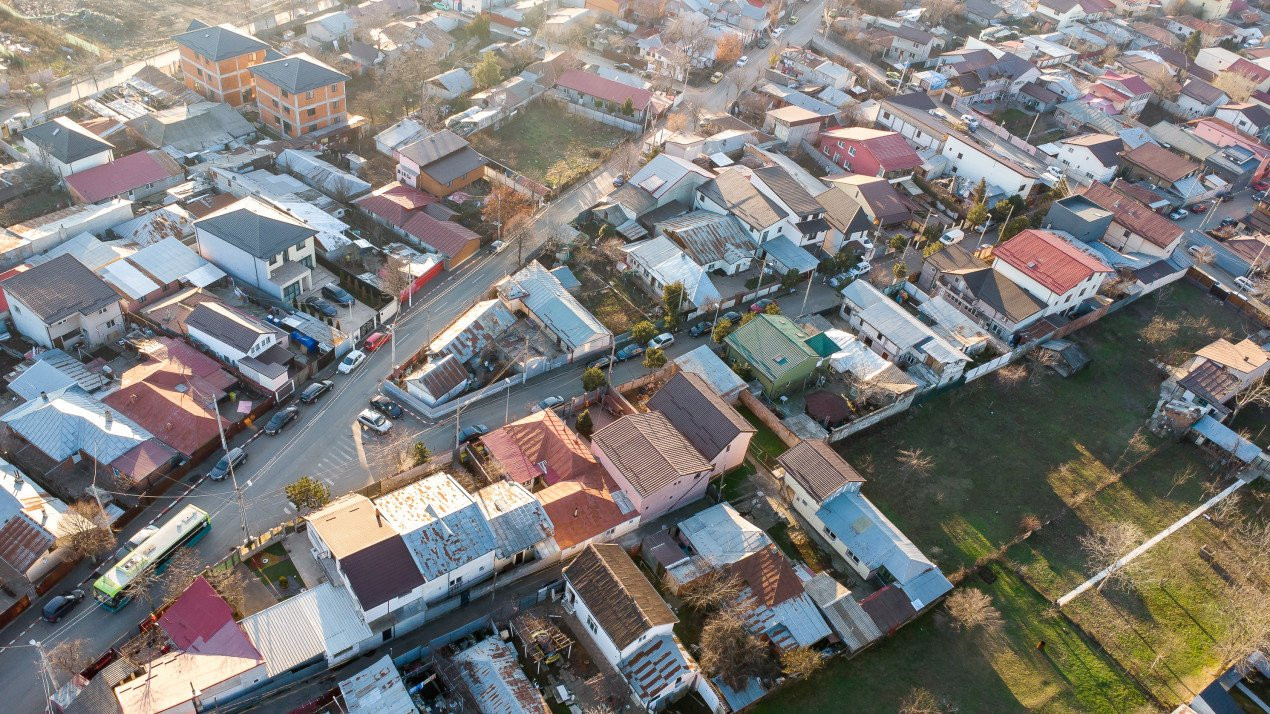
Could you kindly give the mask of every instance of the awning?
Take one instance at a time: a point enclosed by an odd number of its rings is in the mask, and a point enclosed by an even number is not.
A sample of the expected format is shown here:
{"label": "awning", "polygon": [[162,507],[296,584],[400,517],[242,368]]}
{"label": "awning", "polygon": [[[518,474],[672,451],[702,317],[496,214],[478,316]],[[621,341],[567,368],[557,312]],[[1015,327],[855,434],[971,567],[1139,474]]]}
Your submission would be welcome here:
{"label": "awning", "polygon": [[774,239],[762,244],[760,248],[787,270],[794,270],[801,274],[810,272],[818,266],[819,261],[804,249],[796,245],[788,238],[784,236],[779,236]]}
{"label": "awning", "polygon": [[922,195],[923,192],[921,188],[914,183],[911,179],[903,179],[896,184],[900,186],[911,196],[917,196]]}

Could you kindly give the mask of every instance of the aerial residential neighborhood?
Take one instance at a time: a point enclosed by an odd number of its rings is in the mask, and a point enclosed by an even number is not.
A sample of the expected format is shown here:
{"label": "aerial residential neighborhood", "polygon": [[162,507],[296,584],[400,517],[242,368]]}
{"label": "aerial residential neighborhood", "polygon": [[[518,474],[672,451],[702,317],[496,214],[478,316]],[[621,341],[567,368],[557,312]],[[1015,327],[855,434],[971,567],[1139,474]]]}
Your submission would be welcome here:
{"label": "aerial residential neighborhood", "polygon": [[1270,7],[1257,0],[299,0],[248,3],[15,0],[0,12],[0,671],[5,712],[61,714],[278,713],[616,714],[1057,712],[1270,714]]}

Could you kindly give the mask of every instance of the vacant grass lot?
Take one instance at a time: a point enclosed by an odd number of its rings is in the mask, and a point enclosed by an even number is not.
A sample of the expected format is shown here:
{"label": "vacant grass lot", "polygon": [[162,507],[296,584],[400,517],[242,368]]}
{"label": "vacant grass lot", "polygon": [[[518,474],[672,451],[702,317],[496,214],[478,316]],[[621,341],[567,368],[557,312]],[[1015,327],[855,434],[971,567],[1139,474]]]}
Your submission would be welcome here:
{"label": "vacant grass lot", "polygon": [[570,114],[554,102],[542,100],[523,110],[517,117],[493,131],[481,131],[468,139],[478,151],[519,172],[552,188],[564,185],[597,169],[615,148],[631,136],[627,132],[578,115]]}
{"label": "vacant grass lot", "polygon": [[[1178,284],[1160,299],[1147,297],[1075,335],[1093,361],[1087,369],[1066,381],[1046,371],[991,376],[934,398],[900,421],[848,441],[842,452],[868,480],[863,490],[920,547],[949,574],[995,554],[1016,536],[1026,515],[1054,522],[1007,552],[1007,564],[990,568],[999,578],[989,586],[972,573],[964,584],[990,592],[1005,621],[1000,638],[957,633],[941,625],[942,611],[922,619],[854,660],[833,662],[824,674],[757,709],[764,712],[827,711],[823,702],[868,701],[880,711],[890,710],[912,687],[923,686],[968,711],[1131,711],[1148,702],[1147,691],[1169,706],[1186,699],[1213,674],[1212,642],[1226,628],[1221,579],[1198,556],[1199,545],[1209,545],[1237,571],[1240,560],[1217,542],[1217,529],[1201,519],[1158,547],[1143,564],[1164,564],[1128,592],[1087,593],[1058,613],[1048,604],[1090,575],[1077,540],[1083,533],[1125,520],[1151,535],[1203,501],[1210,474],[1197,446],[1159,441],[1142,428],[1156,401],[1161,376],[1151,360],[1174,364],[1219,335],[1241,338],[1253,327],[1190,284]],[[930,460],[928,468],[911,468],[896,458],[900,450],[911,450]],[[1034,649],[1040,639],[1048,643],[1043,655]],[[1096,638],[1108,655],[1083,638]],[[1026,582],[1008,569],[1014,565]]]}

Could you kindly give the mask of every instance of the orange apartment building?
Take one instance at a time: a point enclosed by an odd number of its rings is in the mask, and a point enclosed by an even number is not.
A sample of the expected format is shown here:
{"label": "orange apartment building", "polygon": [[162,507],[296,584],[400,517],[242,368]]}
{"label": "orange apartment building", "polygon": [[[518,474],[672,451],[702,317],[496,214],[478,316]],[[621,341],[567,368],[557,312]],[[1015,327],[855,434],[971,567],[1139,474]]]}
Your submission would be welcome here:
{"label": "orange apartment building", "polygon": [[189,30],[173,38],[179,47],[180,63],[186,86],[213,101],[225,102],[235,107],[254,100],[254,84],[250,68],[278,55],[269,45],[229,25],[209,26],[196,20],[192,23]]}
{"label": "orange apartment building", "polygon": [[312,57],[302,53],[253,66],[250,71],[254,77],[261,120],[270,128],[285,136],[300,137],[330,127],[348,123],[345,83],[349,77]]}

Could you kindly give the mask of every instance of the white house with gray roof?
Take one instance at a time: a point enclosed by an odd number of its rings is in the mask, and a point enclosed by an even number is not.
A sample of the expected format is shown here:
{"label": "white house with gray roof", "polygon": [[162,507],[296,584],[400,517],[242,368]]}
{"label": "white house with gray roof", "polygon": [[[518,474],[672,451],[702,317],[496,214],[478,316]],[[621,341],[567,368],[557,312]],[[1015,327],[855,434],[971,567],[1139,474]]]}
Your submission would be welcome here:
{"label": "white house with gray roof", "polygon": [[195,232],[199,253],[238,281],[254,287],[275,300],[292,303],[303,293],[312,289],[312,270],[315,264],[315,230],[271,204],[255,197],[247,197],[216,211],[195,223]]}
{"label": "white house with gray roof", "polygon": [[501,282],[498,287],[499,296],[510,310],[524,313],[555,337],[557,349],[576,358],[610,348],[613,340],[613,334],[570,293],[566,290],[557,277],[535,260]]}
{"label": "white house with gray roof", "polygon": [[9,302],[10,314],[17,331],[37,344],[50,348],[84,344],[91,348],[122,336],[124,329],[120,295],[82,263],[70,254],[64,254],[4,280],[0,285]]}
{"label": "white house with gray roof", "polygon": [[48,167],[62,177],[111,162],[114,157],[114,146],[67,117],[58,117],[50,121],[33,126],[22,132],[22,144],[32,158]]}
{"label": "white house with gray roof", "polygon": [[842,290],[843,299],[841,315],[864,343],[883,358],[907,368],[909,373],[932,388],[948,384],[960,378],[970,358],[868,282],[856,279]]}
{"label": "white house with gray roof", "polygon": [[286,336],[268,324],[242,314],[219,302],[209,301],[198,304],[184,319],[185,332],[193,341],[205,347],[222,361],[236,368],[242,375],[263,388],[276,393],[288,383],[288,363],[292,356],[286,348]]}

